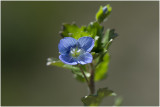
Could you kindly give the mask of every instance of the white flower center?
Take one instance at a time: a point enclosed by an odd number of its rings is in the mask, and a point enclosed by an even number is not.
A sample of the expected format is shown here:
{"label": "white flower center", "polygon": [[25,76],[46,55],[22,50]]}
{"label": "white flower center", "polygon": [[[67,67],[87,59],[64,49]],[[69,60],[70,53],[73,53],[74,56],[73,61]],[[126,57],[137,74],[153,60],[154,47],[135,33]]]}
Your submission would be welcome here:
{"label": "white flower center", "polygon": [[75,48],[71,48],[70,55],[73,57],[77,57],[82,53],[82,49]]}

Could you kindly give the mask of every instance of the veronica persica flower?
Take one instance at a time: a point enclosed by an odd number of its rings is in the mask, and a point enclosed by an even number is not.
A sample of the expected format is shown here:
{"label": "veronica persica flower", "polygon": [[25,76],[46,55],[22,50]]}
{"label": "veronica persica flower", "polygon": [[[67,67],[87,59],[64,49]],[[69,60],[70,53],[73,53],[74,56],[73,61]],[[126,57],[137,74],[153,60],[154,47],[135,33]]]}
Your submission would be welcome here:
{"label": "veronica persica flower", "polygon": [[58,44],[59,51],[61,55],[60,54],[59,58],[63,63],[71,65],[75,65],[79,63],[80,64],[84,64],[91,63],[93,58],[91,54],[89,53],[92,49],[94,46],[94,39],[90,37],[82,37],[77,40],[71,37],[66,37],[62,39],[61,38],[59,45]]}

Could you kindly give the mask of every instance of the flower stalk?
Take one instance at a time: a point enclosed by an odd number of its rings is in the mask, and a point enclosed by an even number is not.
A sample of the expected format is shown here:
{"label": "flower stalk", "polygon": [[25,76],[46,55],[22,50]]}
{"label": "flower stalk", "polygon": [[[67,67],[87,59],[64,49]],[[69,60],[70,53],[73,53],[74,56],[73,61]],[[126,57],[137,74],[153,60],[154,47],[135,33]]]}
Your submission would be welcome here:
{"label": "flower stalk", "polygon": [[88,87],[90,91],[90,95],[93,95],[95,92],[95,88],[94,75],[94,67],[92,63],[90,64],[91,66],[90,73],[90,77],[88,81],[88,79],[84,72],[83,68],[82,68],[80,64],[79,66],[80,70],[82,73],[87,83]]}
{"label": "flower stalk", "polygon": [[86,75],[85,74],[82,67],[81,66],[80,64],[79,66],[80,70],[82,73],[88,85],[88,87],[89,85],[90,87],[89,82]]}
{"label": "flower stalk", "polygon": [[91,65],[91,68],[90,75],[91,73],[90,78],[90,90],[91,88],[90,93],[91,94],[93,95],[95,92],[95,88],[94,75],[94,68],[93,63],[89,64]]}

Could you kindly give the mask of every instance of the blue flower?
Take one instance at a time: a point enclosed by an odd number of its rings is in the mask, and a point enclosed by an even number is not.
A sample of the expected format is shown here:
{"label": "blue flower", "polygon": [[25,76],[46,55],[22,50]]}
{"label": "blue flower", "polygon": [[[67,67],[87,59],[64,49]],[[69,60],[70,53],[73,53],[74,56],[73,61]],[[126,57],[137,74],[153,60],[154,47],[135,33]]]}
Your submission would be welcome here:
{"label": "blue flower", "polygon": [[62,39],[61,38],[59,45],[58,44],[59,51],[61,55],[60,54],[59,58],[63,63],[71,65],[75,65],[79,63],[83,65],[84,64],[91,63],[93,58],[92,59],[92,55],[88,52],[90,52],[94,46],[94,39],[90,37],[82,37],[77,40],[71,37],[66,37]]}

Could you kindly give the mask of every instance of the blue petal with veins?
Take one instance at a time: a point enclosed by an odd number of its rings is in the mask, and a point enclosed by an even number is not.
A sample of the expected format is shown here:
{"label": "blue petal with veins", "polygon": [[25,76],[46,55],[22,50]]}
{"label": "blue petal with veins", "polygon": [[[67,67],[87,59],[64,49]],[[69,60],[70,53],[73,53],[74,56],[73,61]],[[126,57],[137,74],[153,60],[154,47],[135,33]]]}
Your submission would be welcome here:
{"label": "blue petal with veins", "polygon": [[93,49],[94,45],[94,39],[90,37],[82,37],[77,40],[71,37],[66,37],[62,39],[61,39],[59,44],[58,47],[59,51],[61,55],[60,54],[59,58],[63,63],[71,65],[75,65],[79,63],[80,64],[85,65],[83,64],[91,63],[93,59],[92,55],[89,52]]}

